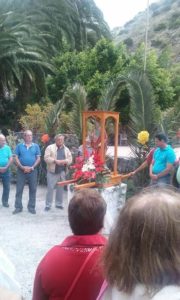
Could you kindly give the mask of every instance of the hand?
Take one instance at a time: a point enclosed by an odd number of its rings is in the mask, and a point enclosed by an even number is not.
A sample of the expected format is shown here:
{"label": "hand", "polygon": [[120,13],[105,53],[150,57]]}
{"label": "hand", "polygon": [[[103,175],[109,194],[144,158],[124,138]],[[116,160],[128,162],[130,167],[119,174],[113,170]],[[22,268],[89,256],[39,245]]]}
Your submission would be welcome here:
{"label": "hand", "polygon": [[152,180],[157,181],[158,179],[158,175],[154,174],[150,174],[152,175],[150,176]]}
{"label": "hand", "polygon": [[5,173],[7,169],[7,167],[0,167],[0,173]]}
{"label": "hand", "polygon": [[66,164],[66,160],[59,160],[55,159],[54,161],[56,165],[57,164],[58,166],[65,165]]}
{"label": "hand", "polygon": [[23,169],[24,173],[30,173],[32,171],[32,167],[26,166],[24,166]]}
{"label": "hand", "polygon": [[137,173],[134,171],[132,172],[130,172],[130,176],[133,176]]}

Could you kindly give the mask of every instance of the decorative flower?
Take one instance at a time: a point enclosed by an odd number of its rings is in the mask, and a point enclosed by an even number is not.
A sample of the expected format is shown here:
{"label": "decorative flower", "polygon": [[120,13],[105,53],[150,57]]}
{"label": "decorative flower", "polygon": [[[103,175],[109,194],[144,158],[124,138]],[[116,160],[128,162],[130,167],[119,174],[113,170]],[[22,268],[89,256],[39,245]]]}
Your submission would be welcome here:
{"label": "decorative flower", "polygon": [[149,135],[148,131],[140,131],[142,132],[138,133],[138,142],[143,145],[145,145],[149,140]]}
{"label": "decorative flower", "polygon": [[84,157],[86,158],[81,157],[77,157],[75,163],[71,168],[74,171],[72,175],[72,178],[76,180],[77,183],[83,183],[95,181],[99,183],[103,183],[103,182],[107,181],[108,177],[107,175],[110,174],[110,170],[108,168],[104,167],[104,162],[101,161],[99,156],[96,152],[89,157]]}
{"label": "decorative flower", "polygon": [[43,134],[41,137],[41,142],[45,144],[48,142],[49,142],[50,138],[48,134]]}

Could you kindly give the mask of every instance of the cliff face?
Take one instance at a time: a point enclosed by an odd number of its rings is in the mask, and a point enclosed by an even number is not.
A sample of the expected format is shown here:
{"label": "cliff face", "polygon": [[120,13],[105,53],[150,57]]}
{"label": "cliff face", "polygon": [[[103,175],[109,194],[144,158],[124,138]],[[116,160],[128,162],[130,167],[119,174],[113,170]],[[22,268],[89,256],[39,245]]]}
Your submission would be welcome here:
{"label": "cliff face", "polygon": [[[149,14],[148,47],[155,48],[159,51],[161,51],[168,46],[171,48],[173,61],[176,62],[180,62],[180,0],[161,0],[157,2],[150,5],[149,10]],[[123,41],[127,46],[127,47],[133,51],[141,43],[145,41],[146,15],[146,11],[137,14],[133,19],[126,23],[123,27],[119,28],[115,28],[112,32],[114,39],[115,43],[118,44]]]}

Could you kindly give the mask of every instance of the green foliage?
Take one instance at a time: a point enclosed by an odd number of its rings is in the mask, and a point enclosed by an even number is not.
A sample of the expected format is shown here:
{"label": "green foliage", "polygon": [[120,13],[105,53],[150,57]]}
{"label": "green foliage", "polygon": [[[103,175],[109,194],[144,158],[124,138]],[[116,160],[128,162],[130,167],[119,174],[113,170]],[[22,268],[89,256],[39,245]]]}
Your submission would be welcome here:
{"label": "green foliage", "polygon": [[76,133],[77,136],[80,141],[82,138],[82,111],[87,111],[89,107],[89,105],[87,101],[87,95],[85,90],[84,87],[79,84],[75,84],[72,88],[68,89],[64,96],[65,100],[71,102],[72,106],[72,110],[70,116],[70,126],[71,132]]}
{"label": "green foliage", "polygon": [[155,105],[155,99],[152,86],[146,74],[141,72],[134,71],[130,73],[128,77],[123,76],[119,77],[118,85],[126,84],[129,92],[130,98],[130,102],[129,123],[128,127],[129,131],[129,138],[132,138],[132,140],[137,139],[137,134],[143,130],[147,130],[152,136],[159,122],[159,118],[157,118],[157,105]]}
{"label": "green foliage", "polygon": [[122,42],[125,42],[123,43],[129,47],[132,47],[133,45],[133,39],[131,38],[127,38]]}
{"label": "green foliage", "polygon": [[154,31],[160,31],[166,29],[167,25],[166,23],[159,23],[154,29]]}
{"label": "green foliage", "polygon": [[25,114],[23,114],[20,118],[19,122],[23,130],[31,129],[33,132],[34,133],[43,133],[44,131],[44,124],[48,114],[51,110],[53,106],[51,103],[48,103],[48,105],[44,106],[43,107],[36,103],[37,104],[32,105],[28,104],[25,110]]}
{"label": "green foliage", "polygon": [[[77,82],[83,85],[87,93],[87,99],[90,109],[116,110],[121,112],[121,120],[123,124],[127,124],[129,119],[129,114],[131,102],[131,95],[130,91],[125,83],[118,84],[119,77],[123,75],[124,77],[129,78],[134,71],[142,75],[144,66],[144,47],[142,44],[133,55],[128,54],[125,46],[123,45],[116,47],[110,42],[103,39],[102,38],[93,49],[86,50],[79,53],[75,52],[67,52],[62,55],[55,58],[57,69],[56,75],[48,79],[48,85],[50,97],[55,101],[69,88]],[[176,74],[173,78],[169,69],[171,66],[170,51],[167,47],[159,58],[155,51],[149,51],[147,58],[147,62],[146,77],[148,78],[151,91],[154,100],[158,105],[163,110],[173,105],[175,100],[175,89],[172,83],[172,78],[176,83]],[[72,109],[73,102],[65,101],[66,112],[71,111]],[[157,107],[157,115],[159,119],[159,112]]]}
{"label": "green foliage", "polygon": [[60,115],[63,111],[65,103],[64,98],[63,98],[57,102],[51,108],[48,112],[45,119],[45,123],[44,126],[45,132],[49,134],[49,136],[54,137],[56,133],[59,126],[59,117]]}
{"label": "green foliage", "polygon": [[[92,46],[91,42],[96,43],[97,40],[104,36],[110,39],[110,31],[99,10],[95,5],[93,1],[85,1],[83,2],[75,0],[72,1],[68,0],[40,0],[34,1],[28,0],[24,1],[16,0],[11,0],[7,1],[3,0],[0,3],[0,62],[1,66],[0,75],[0,112],[3,117],[0,122],[4,123],[8,121],[5,118],[5,111],[10,112],[13,119],[13,111],[18,115],[24,110],[28,102],[41,102],[45,97],[47,92],[45,82],[46,76],[55,72],[55,65],[51,58],[59,52],[68,49],[73,49],[82,50],[89,46]],[[59,93],[58,99],[62,97],[62,93]],[[62,69],[62,75],[65,75],[65,70]],[[66,77],[64,83],[67,87]],[[88,39],[91,33],[91,40]],[[64,76],[59,79],[63,80]]]}
{"label": "green foliage", "polygon": [[175,29],[180,27],[180,13],[178,12],[174,12],[176,13],[173,13],[169,20],[169,28],[171,29]]}
{"label": "green foliage", "polygon": [[[146,73],[152,85],[156,99],[157,103],[163,110],[173,105],[174,101],[175,94],[174,91],[174,86],[173,88],[172,83],[171,72],[167,69],[162,67],[159,63],[157,54],[154,49],[148,53],[147,60],[147,62]],[[129,70],[130,69],[136,68],[140,71],[142,71],[144,66],[144,48],[142,44],[141,47],[138,48],[131,61]]]}
{"label": "green foliage", "polygon": [[175,95],[175,102],[178,101],[179,97],[180,99],[180,63],[176,63],[178,64],[172,66],[171,68],[172,76],[172,85],[174,89]]}
{"label": "green foliage", "polygon": [[170,108],[163,112],[162,116],[161,127],[162,125],[162,130],[167,133],[168,137],[172,140],[175,139],[176,133],[180,127],[180,98],[179,98],[173,107]]}
{"label": "green foliage", "polygon": [[74,84],[74,83],[78,82],[84,85],[87,91],[87,97],[90,103],[91,103],[91,107],[96,108],[98,104],[98,101],[104,90],[111,81],[116,78],[117,75],[128,62],[128,56],[125,47],[117,47],[111,42],[102,38],[96,45],[93,49],[86,50],[80,53],[74,52],[67,52],[64,54],[55,58],[55,63],[57,67],[57,72],[55,76],[51,76],[48,80],[47,85],[48,83],[49,97],[55,101],[66,91],[67,87]]}

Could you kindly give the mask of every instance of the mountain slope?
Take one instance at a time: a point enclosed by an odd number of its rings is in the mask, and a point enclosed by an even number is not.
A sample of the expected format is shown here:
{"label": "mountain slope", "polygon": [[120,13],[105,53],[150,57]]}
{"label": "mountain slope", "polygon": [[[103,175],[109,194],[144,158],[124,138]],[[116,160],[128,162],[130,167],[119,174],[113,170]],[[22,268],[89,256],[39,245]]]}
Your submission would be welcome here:
{"label": "mountain slope", "polygon": [[[180,62],[180,0],[161,0],[161,1],[151,4],[149,8],[149,14],[148,47],[156,48],[159,51],[161,51],[168,46],[172,49],[172,57],[174,62]],[[133,51],[141,43],[145,41],[146,15],[146,11],[139,13],[131,20],[124,25],[124,27],[119,28],[115,28],[112,33],[116,44],[123,42],[127,45],[127,47]]]}

